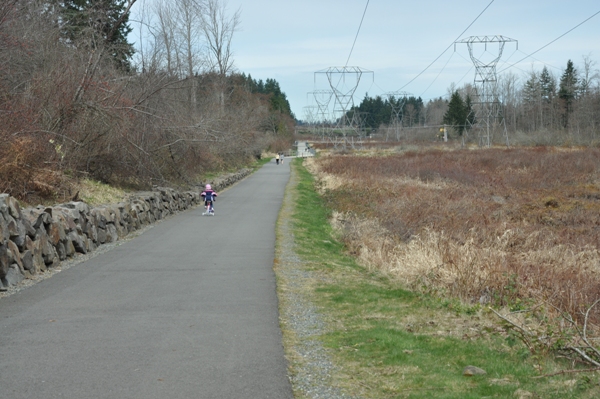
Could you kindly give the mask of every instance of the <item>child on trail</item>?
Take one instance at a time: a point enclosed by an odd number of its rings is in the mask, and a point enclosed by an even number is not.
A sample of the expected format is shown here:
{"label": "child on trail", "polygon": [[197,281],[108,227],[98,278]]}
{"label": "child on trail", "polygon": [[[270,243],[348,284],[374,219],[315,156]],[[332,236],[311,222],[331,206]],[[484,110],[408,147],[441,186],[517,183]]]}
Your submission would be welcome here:
{"label": "child on trail", "polygon": [[217,194],[212,188],[210,184],[206,184],[205,189],[200,195],[203,197],[205,203],[205,207],[206,211],[202,214],[205,215],[214,215],[214,203],[216,200]]}
{"label": "child on trail", "polygon": [[278,154],[280,153],[276,154],[276,165],[279,165],[280,155]]}

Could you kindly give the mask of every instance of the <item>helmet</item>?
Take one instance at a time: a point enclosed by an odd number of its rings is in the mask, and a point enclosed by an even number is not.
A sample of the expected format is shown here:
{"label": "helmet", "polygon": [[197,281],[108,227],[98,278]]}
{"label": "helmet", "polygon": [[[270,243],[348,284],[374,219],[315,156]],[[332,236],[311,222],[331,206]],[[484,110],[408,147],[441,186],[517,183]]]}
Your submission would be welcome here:
{"label": "helmet", "polygon": [[211,185],[210,184],[206,184],[205,189],[207,190],[211,190]]}

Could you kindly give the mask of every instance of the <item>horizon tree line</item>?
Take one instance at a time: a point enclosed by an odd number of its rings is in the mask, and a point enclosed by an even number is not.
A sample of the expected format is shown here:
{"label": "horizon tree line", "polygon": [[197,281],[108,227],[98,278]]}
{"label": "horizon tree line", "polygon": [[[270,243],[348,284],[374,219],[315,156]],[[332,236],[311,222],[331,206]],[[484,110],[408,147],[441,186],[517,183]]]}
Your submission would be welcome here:
{"label": "horizon tree line", "polygon": [[[544,142],[548,143],[570,141],[581,143],[593,143],[600,140],[600,72],[595,61],[589,55],[583,57],[583,63],[579,69],[570,58],[558,77],[545,65],[541,70],[532,70],[521,77],[512,73],[501,75],[494,89],[496,101],[501,105],[501,117],[505,121],[508,131],[523,136],[536,136],[536,142]],[[361,103],[347,112],[347,119],[352,120],[354,114],[359,115],[364,129],[372,130],[389,128],[394,122],[394,101],[402,103],[399,118],[403,128],[449,126],[455,136],[460,137],[478,122],[475,118],[475,109],[477,105],[477,92],[473,84],[468,83],[457,89],[453,84],[449,89],[447,98],[439,97],[425,102],[419,97],[409,96],[399,99],[365,95]]]}

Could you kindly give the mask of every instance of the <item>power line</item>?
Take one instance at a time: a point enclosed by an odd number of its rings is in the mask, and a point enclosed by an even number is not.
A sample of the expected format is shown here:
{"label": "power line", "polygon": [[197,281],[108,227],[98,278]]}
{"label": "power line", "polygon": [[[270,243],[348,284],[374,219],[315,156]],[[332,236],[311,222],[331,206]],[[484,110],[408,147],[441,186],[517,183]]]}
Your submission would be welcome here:
{"label": "power line", "polygon": [[520,50],[517,50],[521,53],[529,58],[532,58],[533,60],[538,62],[548,67],[553,68],[560,71],[562,69],[560,68],[555,66],[547,63],[530,55],[528,55],[524,52]]}
{"label": "power line", "polygon": [[351,56],[356,43],[357,39],[365,17],[367,9],[369,5],[370,0],[367,0],[367,2],[362,16],[361,21],[352,46],[350,53],[346,62],[345,66],[347,66],[349,62]]}
{"label": "power line", "polygon": [[421,72],[406,84],[399,89],[400,90],[404,89],[407,86],[419,77],[425,72],[438,60],[443,56],[447,50],[451,48],[458,39],[477,21],[480,17],[491,5],[495,0],[492,0],[484,9],[467,27],[445,50]]}
{"label": "power line", "polygon": [[500,73],[512,67],[528,58],[547,47],[560,39],[569,33],[585,23],[597,15],[600,14],[600,11],[598,11],[577,25],[558,37],[527,56],[511,65],[507,67],[500,71],[498,72]]}
{"label": "power line", "polygon": [[517,53],[518,50],[519,52],[518,48],[514,48],[516,49],[510,54],[507,59],[503,61],[502,66],[508,63],[511,58]]}
{"label": "power line", "polygon": [[475,67],[471,66],[467,72],[463,75],[461,79],[457,81],[456,85],[458,86],[470,73],[473,69]]}
{"label": "power line", "polygon": [[453,57],[454,56],[454,52],[447,61],[434,79],[428,87],[421,93],[420,97],[422,97],[429,89],[435,82],[439,77],[444,70],[445,68]]}

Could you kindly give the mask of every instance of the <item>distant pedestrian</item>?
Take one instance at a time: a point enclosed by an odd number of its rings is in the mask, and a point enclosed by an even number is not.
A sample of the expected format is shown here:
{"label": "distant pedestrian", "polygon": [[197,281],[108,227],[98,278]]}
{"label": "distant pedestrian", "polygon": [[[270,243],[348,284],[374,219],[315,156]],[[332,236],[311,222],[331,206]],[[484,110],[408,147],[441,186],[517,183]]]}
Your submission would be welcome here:
{"label": "distant pedestrian", "polygon": [[280,157],[281,164],[285,163],[284,162],[284,154],[282,153]]}
{"label": "distant pedestrian", "polygon": [[279,165],[280,157],[279,153],[277,154],[276,155],[276,164]]}

